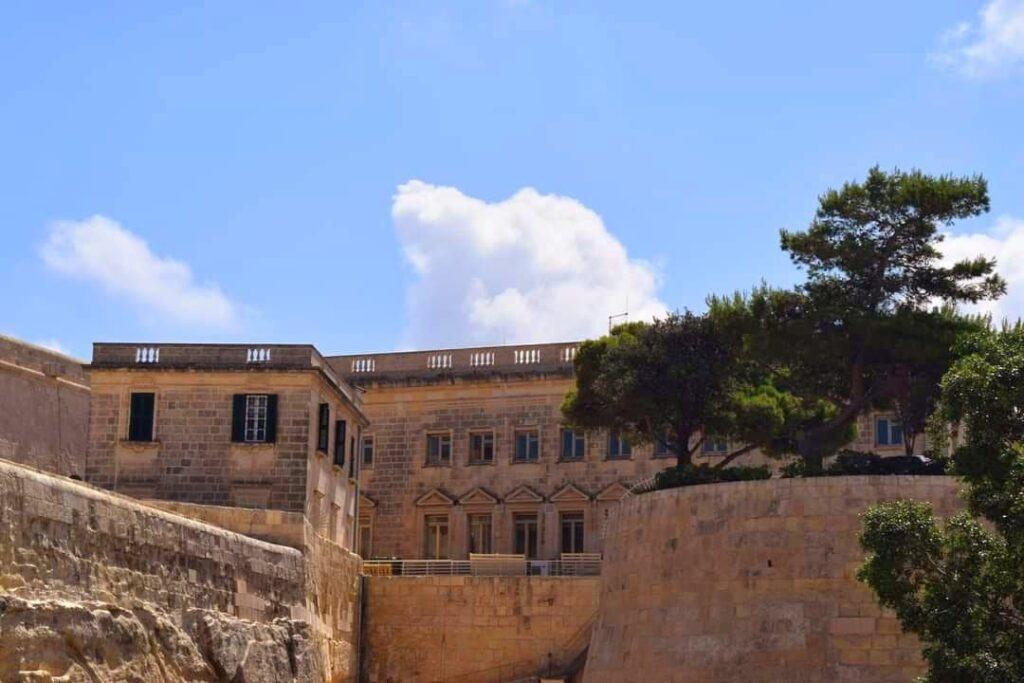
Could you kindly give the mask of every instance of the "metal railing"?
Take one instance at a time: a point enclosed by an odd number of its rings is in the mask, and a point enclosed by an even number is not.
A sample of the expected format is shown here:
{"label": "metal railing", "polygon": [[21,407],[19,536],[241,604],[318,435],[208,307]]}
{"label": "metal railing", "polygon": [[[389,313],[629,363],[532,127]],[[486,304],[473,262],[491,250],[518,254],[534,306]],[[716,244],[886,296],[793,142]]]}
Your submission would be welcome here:
{"label": "metal railing", "polygon": [[473,560],[367,560],[363,562],[363,573],[372,576],[533,576],[576,577],[599,576],[601,572],[601,560],[599,555],[581,554],[577,556],[551,560],[525,560],[499,563]]}

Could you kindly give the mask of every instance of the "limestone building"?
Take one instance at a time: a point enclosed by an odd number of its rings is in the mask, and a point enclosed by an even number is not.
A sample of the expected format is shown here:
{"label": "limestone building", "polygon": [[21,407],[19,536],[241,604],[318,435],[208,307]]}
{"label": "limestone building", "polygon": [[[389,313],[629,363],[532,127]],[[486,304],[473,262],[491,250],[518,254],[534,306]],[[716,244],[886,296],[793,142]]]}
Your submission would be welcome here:
{"label": "limestone building", "polygon": [[337,375],[314,347],[308,345],[96,344],[88,369],[93,387],[85,475],[88,482],[141,499],[169,503],[271,511],[275,515],[255,535],[300,546],[307,520],[318,533],[345,547],[354,547],[358,496],[356,447],[367,424],[358,392]]}
{"label": "limestone building", "polygon": [[89,381],[79,360],[23,341],[0,335],[0,457],[63,475],[81,477],[83,473],[83,458],[86,448],[89,405]]}
{"label": "limestone building", "polygon": [[[573,385],[573,362],[577,341],[513,347],[507,346],[327,357],[339,375],[365,391],[364,406],[371,423],[359,443],[361,490],[358,549],[364,557],[465,559],[471,552],[521,553],[536,559],[554,559],[564,552],[601,552],[603,524],[610,510],[626,493],[629,486],[673,464],[674,457],[651,446],[636,447],[608,432],[573,430],[563,423],[560,408],[564,396]],[[902,436],[897,421],[889,414],[861,418],[855,448],[887,454],[903,453]],[[730,444],[707,438],[695,460],[712,463],[726,454]],[[742,464],[762,464],[766,460],[756,451],[743,457]]]}

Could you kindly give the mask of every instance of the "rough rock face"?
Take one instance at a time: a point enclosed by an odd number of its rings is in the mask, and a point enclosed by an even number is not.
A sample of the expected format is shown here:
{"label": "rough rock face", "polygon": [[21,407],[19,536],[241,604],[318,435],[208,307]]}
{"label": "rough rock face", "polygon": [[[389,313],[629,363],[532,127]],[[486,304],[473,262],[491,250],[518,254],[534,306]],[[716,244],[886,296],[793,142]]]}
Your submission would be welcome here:
{"label": "rough rock face", "polygon": [[97,683],[101,682],[190,683],[196,682],[253,683],[288,681],[295,683],[317,683],[324,680],[324,673],[306,623],[280,619],[268,625],[237,619],[221,613],[203,610],[189,610],[182,625],[174,623],[164,612],[144,602],[129,610],[108,603],[55,600],[31,600],[0,594],[0,682]]}

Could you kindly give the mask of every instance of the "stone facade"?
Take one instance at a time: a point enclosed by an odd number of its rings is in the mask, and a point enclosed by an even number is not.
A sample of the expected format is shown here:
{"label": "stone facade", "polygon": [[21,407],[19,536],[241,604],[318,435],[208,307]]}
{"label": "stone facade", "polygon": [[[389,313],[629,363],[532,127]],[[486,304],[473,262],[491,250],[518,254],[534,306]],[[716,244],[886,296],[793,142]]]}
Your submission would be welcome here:
{"label": "stone facade", "polygon": [[[630,485],[674,464],[674,458],[656,456],[651,446],[633,447],[629,457],[614,457],[607,432],[586,432],[581,458],[563,458],[561,402],[574,383],[572,362],[577,342],[519,347],[499,347],[328,357],[333,368],[350,382],[366,390],[364,405],[371,424],[366,433],[373,462],[363,462],[360,481],[364,496],[361,506],[363,556],[418,558],[431,556],[433,536],[427,525],[447,521],[447,557],[464,560],[472,548],[470,538],[474,519],[490,521],[490,552],[516,553],[516,520],[535,516],[538,536],[536,558],[556,559],[563,548],[563,523],[575,515],[583,518],[582,552],[602,551],[601,529],[608,514]],[[901,455],[903,446],[878,445],[873,429],[873,415],[860,420],[856,448]],[[516,462],[516,438],[525,430],[537,432],[539,451],[536,462]],[[445,436],[450,446],[449,462],[436,465],[428,462],[428,436]],[[473,462],[473,437],[491,435],[494,455],[488,463]],[[736,461],[746,466],[768,462],[757,450]],[[699,452],[694,461],[715,463],[722,455]]]}
{"label": "stone facade", "polygon": [[774,683],[785,679],[812,683],[902,683],[923,672],[918,639],[902,633],[897,619],[878,605],[872,592],[854,578],[864,555],[857,538],[861,514],[873,503],[898,499],[931,500],[938,516],[947,517],[962,508],[957,483],[949,477],[853,476],[717,484],[661,491],[632,497],[623,504],[608,526],[599,610],[585,670],[585,683],[667,681]]}
{"label": "stone facade", "polygon": [[15,339],[0,335],[0,457],[68,476],[73,475],[81,477],[84,473],[83,462],[86,449],[89,402],[89,383],[80,361]]}
{"label": "stone facade", "polygon": [[0,638],[0,680],[78,680],[231,681],[351,681],[355,680],[360,559],[305,527],[304,552],[264,542],[163,511],[86,485],[0,460],[0,634],[19,632],[19,638]]}
{"label": "stone facade", "polygon": [[424,683],[442,681],[453,683],[498,683],[565,671],[585,651],[597,608],[599,578],[491,577],[371,577],[365,579],[367,618],[364,631],[366,662],[363,679],[369,683]]}
{"label": "stone facade", "polygon": [[[88,482],[135,497],[201,505],[281,511],[305,516],[320,534],[352,548],[357,502],[356,461],[351,455],[366,420],[361,410],[359,395],[330,369],[312,346],[162,345],[96,344],[89,371],[93,388],[85,475]],[[145,435],[131,434],[133,403],[137,395],[150,397]],[[260,398],[261,430],[243,434],[247,396]],[[327,406],[326,446],[320,449],[320,406]],[[276,541],[296,536],[297,529],[279,528]],[[339,441],[341,420],[344,424],[344,434]]]}

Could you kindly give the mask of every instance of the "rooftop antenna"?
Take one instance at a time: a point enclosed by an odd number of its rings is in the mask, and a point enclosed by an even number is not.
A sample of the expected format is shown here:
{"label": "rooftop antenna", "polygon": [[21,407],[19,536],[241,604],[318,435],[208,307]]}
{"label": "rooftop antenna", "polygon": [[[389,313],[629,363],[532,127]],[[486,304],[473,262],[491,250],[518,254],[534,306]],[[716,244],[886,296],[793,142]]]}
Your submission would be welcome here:
{"label": "rooftop antenna", "polygon": [[624,318],[628,323],[629,309],[628,295],[626,301],[626,308],[625,312],[618,314],[608,315],[608,331],[611,332],[614,326],[613,321],[620,318]]}

